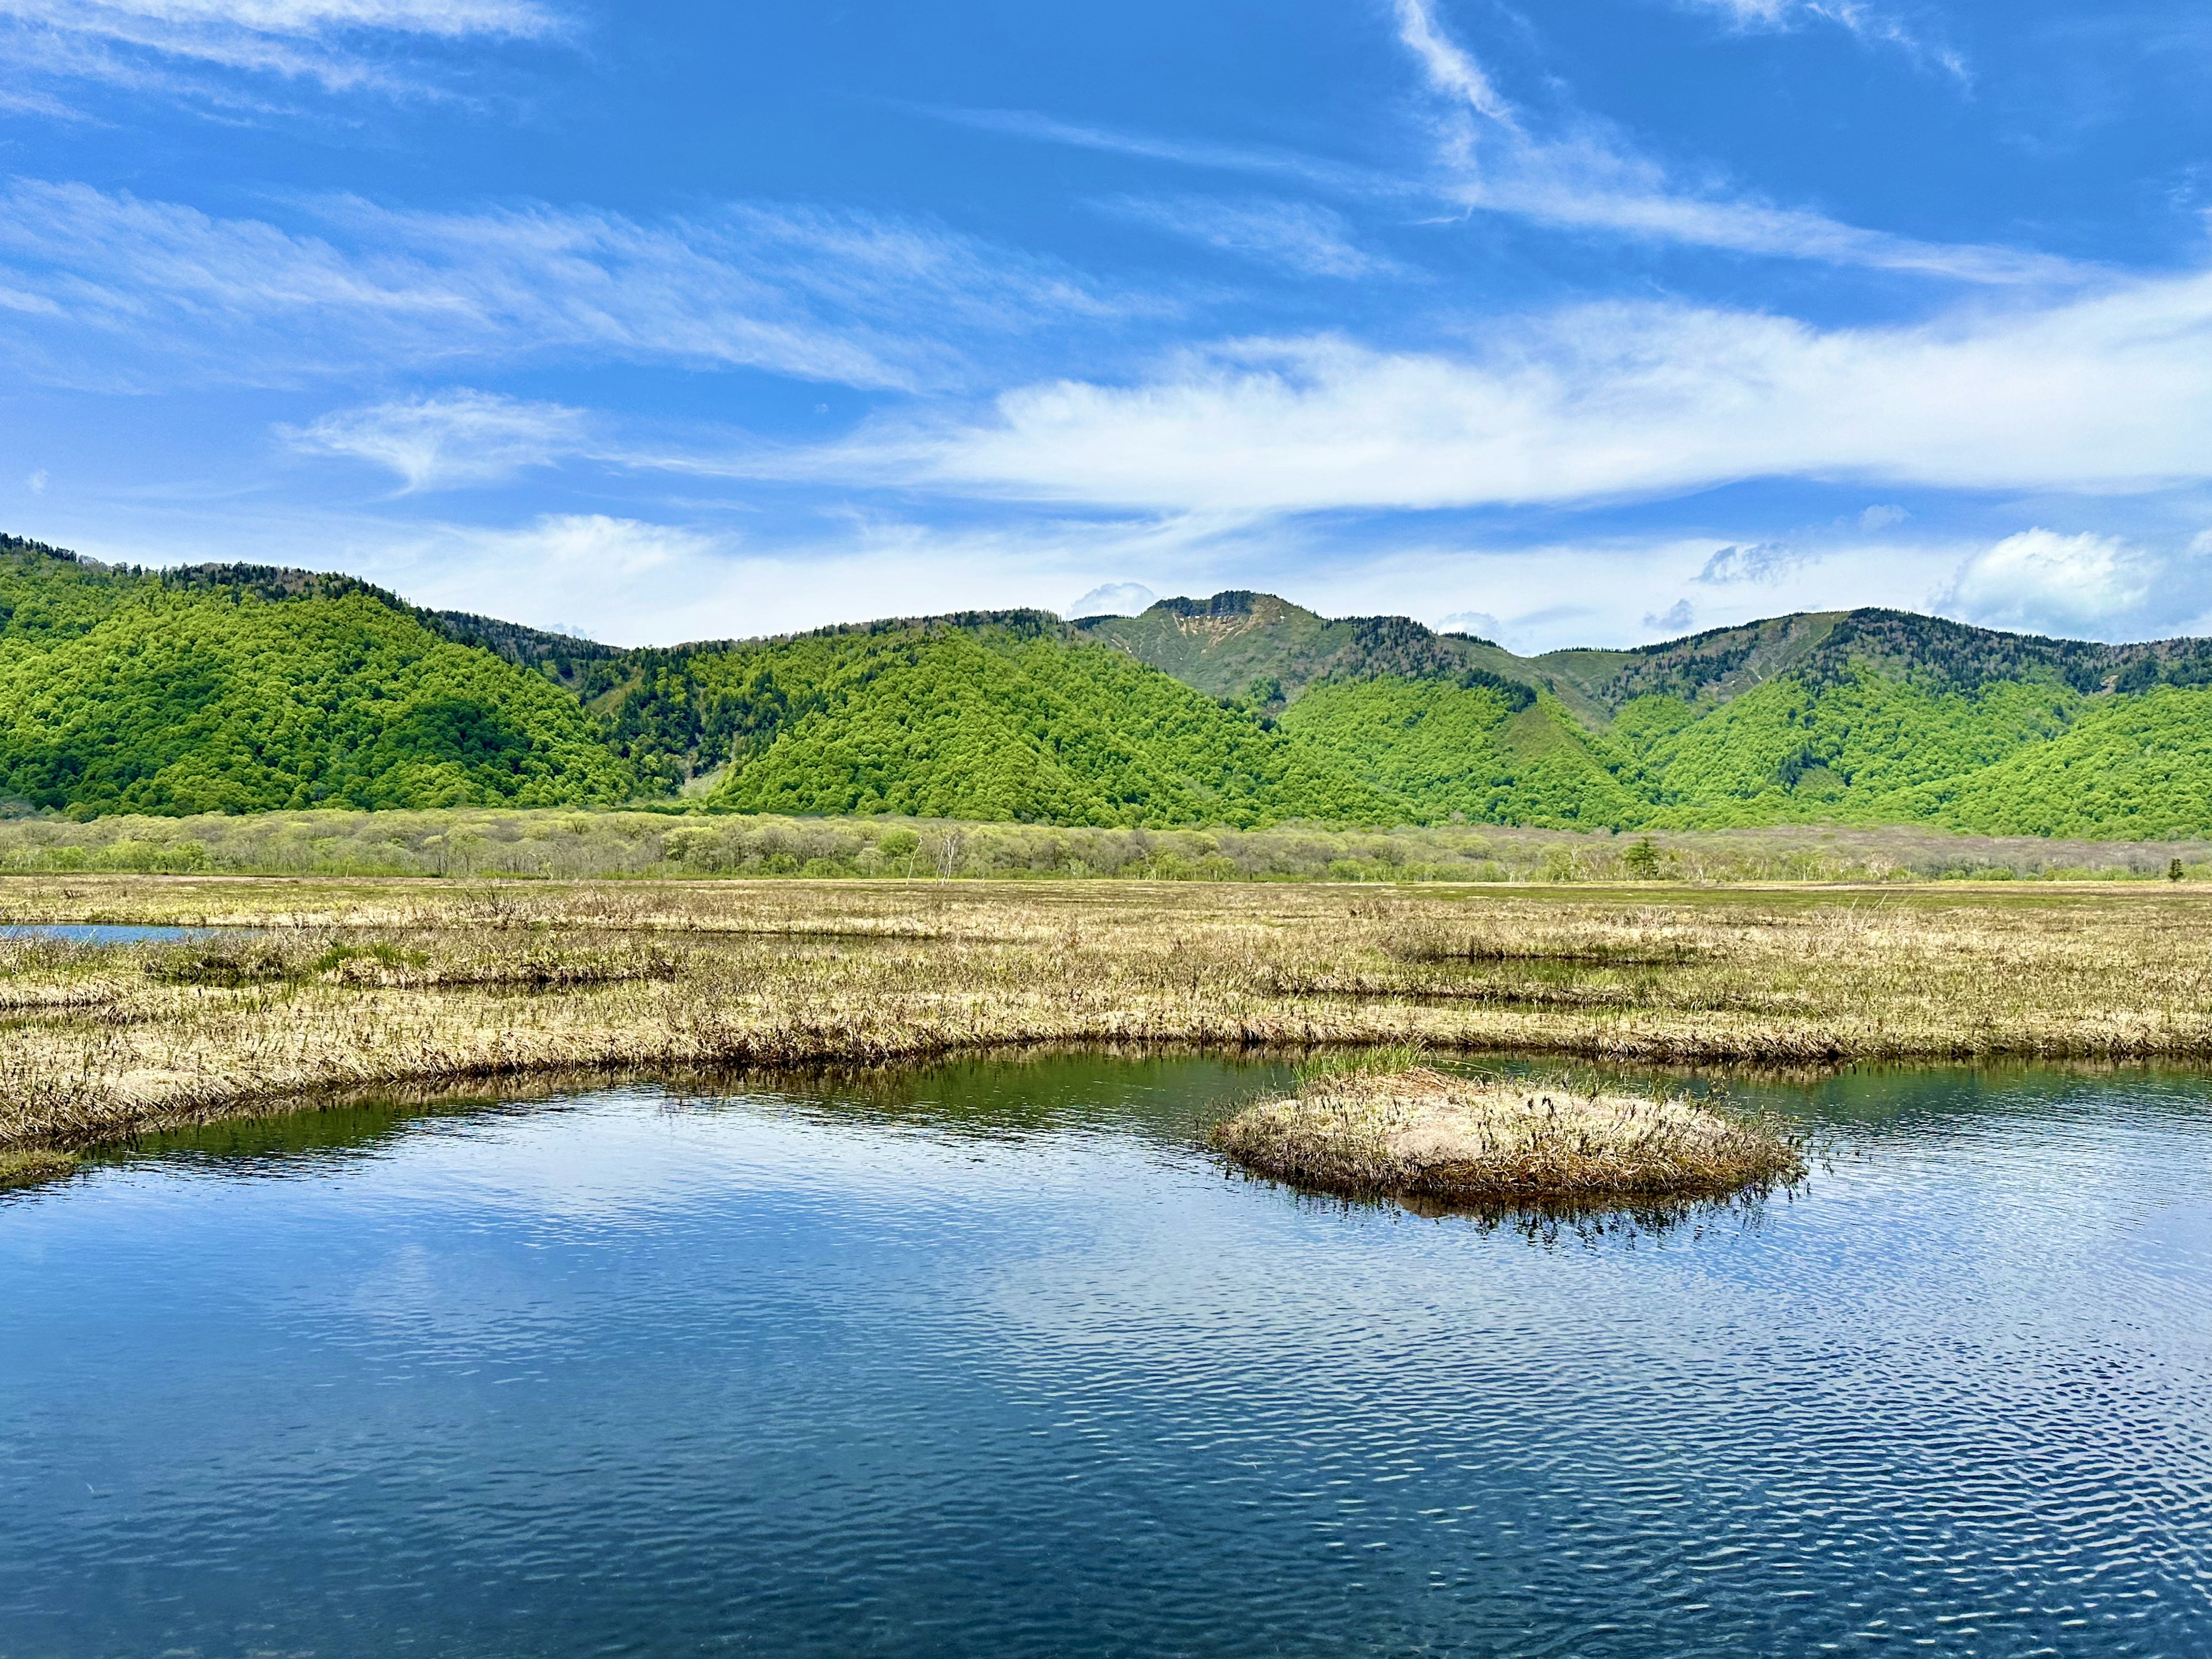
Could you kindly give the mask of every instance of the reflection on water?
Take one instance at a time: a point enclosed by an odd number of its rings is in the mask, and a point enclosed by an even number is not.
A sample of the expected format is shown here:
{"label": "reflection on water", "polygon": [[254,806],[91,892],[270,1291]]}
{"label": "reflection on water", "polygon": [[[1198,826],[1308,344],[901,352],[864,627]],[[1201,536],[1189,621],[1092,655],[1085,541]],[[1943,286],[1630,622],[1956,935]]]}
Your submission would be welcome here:
{"label": "reflection on water", "polygon": [[1737,1082],[1735,1097],[1802,1113],[1827,1132],[1832,1155],[1796,1196],[1672,1231],[1544,1235],[1309,1199],[1228,1174],[1194,1146],[1195,1127],[1282,1074],[1205,1060],[1053,1059],[778,1086],[736,1099],[635,1086],[532,1103],[363,1104],[167,1139],[64,1186],[0,1203],[0,1654],[1164,1653],[1793,1654],[1886,1642],[1966,1655],[2212,1653],[2212,1082],[2151,1073],[1859,1073],[1804,1087]]}

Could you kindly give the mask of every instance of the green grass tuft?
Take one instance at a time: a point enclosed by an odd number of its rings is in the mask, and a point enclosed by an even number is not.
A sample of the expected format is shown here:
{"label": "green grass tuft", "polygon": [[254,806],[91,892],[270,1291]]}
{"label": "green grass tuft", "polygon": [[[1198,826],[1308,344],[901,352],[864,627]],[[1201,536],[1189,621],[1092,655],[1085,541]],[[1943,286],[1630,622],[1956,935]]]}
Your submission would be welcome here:
{"label": "green grass tuft", "polygon": [[25,1187],[62,1178],[75,1173],[80,1168],[80,1160],[70,1152],[48,1148],[33,1147],[12,1149],[0,1148],[0,1189]]}

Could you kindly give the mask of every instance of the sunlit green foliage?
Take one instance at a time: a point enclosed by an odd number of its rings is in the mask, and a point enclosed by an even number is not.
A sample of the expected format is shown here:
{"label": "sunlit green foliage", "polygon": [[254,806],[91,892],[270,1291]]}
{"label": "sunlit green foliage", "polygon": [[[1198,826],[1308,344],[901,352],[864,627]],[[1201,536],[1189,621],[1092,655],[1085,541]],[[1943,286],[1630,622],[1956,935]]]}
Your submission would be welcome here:
{"label": "sunlit green foliage", "polygon": [[1612,757],[1602,740],[1577,726],[1552,700],[1515,696],[1489,679],[1419,680],[1391,677],[1319,685],[1285,710],[1281,730],[1389,793],[1412,822],[1437,822],[1459,816],[1470,821],[1553,827],[1615,827],[1643,821],[1650,806],[1620,787],[1606,763]]}
{"label": "sunlit green foliage", "polygon": [[2138,696],[2099,698],[2084,709],[2071,727],[2049,742],[2025,747],[2001,763],[1962,776],[1927,783],[1895,801],[1894,810],[1958,829],[2045,836],[2093,834],[2116,838],[2146,839],[2198,835],[2212,825],[2212,690],[2165,686]]}
{"label": "sunlit green foliage", "polygon": [[1529,659],[1395,617],[1328,620],[1262,594],[1166,602],[1139,617],[1071,625],[1038,611],[976,613],[739,643],[623,652],[478,617],[424,611],[354,578],[234,564],[154,574],[102,568],[43,545],[0,536],[0,812],[31,808],[74,816],[610,804],[681,795],[708,811],[1135,827],[1493,823],[1548,829],[1729,830],[1796,823],[1911,824],[1988,834],[2146,839],[2212,834],[2212,646],[2187,640],[2119,647],[2002,635],[1899,612],[1867,611],[1784,617],[1631,652],[1564,652]]}
{"label": "sunlit green foliage", "polygon": [[1939,822],[1923,807],[1894,804],[1892,796],[1931,780],[1960,780],[2063,731],[2084,701],[2081,694],[2052,679],[1989,683],[1975,694],[1938,689],[1863,669],[1814,689],[1794,676],[1775,680],[1719,707],[1696,710],[1672,698],[1646,697],[1626,706],[1613,732],[1618,743],[1636,758],[1627,780],[1645,792],[1658,810],[1657,821],[1700,828],[1817,819]]}
{"label": "sunlit green foliage", "polygon": [[1390,793],[1411,821],[1434,823],[1459,814],[1472,821],[1562,827],[1719,829],[1808,823],[1922,824],[1984,834],[2147,839],[2198,836],[2212,830],[2212,691],[2162,684],[2137,694],[2085,694],[2057,675],[1986,680],[1967,691],[1953,677],[1910,676],[1864,664],[1812,679],[1787,674],[1723,703],[1649,694],[1626,702],[1608,732],[1590,732],[1548,697],[1510,717],[1492,692],[1436,681],[1385,679],[1318,686],[1283,714],[1281,728]]}
{"label": "sunlit green foliage", "polygon": [[742,810],[812,813],[877,813],[1092,824],[1214,823],[1245,826],[1299,817],[1376,822],[1397,816],[1391,803],[1319,754],[1108,647],[1067,645],[1012,629],[928,628],[878,633],[833,633],[692,658],[683,691],[731,762],[714,803]]}
{"label": "sunlit green foliage", "polygon": [[281,600],[167,586],[155,577],[87,568],[48,556],[0,553],[0,797],[84,816],[106,812],[241,812],[328,804],[365,807],[615,801],[633,793],[632,779],[571,696],[547,679],[441,638],[370,592]]}

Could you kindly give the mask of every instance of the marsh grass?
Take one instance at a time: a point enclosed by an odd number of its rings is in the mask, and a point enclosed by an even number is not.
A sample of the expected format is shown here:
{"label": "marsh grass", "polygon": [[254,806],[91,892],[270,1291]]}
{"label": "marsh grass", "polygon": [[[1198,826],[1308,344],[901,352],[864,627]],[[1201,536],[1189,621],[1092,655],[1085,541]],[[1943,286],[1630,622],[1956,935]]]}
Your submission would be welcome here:
{"label": "marsh grass", "polygon": [[51,1148],[34,1147],[25,1149],[0,1149],[0,1190],[28,1187],[61,1179],[76,1172],[82,1161],[71,1152]]}
{"label": "marsh grass", "polygon": [[1253,1105],[1213,1130],[1214,1145],[1249,1170],[1302,1187],[1351,1196],[1410,1196],[1450,1202],[1509,1200],[1570,1206],[1627,1200],[1719,1199],[1796,1182],[1807,1170],[1800,1143],[1778,1123],[1680,1097],[1580,1090],[1560,1079],[1467,1079],[1406,1061],[1404,1050],[1376,1054],[1368,1067],[1338,1066],[1302,1075],[1296,1096]]}
{"label": "marsh grass", "polygon": [[921,819],[831,819],[656,811],[472,808],[368,812],[323,810],[167,818],[117,815],[80,823],[56,817],[9,817],[0,802],[0,872],[529,878],[556,880],[728,878],[958,878],[1230,881],[1494,882],[1854,881],[2082,878],[2166,880],[2177,863],[2193,879],[2212,873],[2212,842],[2081,842],[2030,836],[1986,838],[1922,828],[1802,825],[1698,832],[1656,830],[1642,835],[1466,823],[1360,830],[1296,823],[1261,830],[1096,828]]}
{"label": "marsh grass", "polygon": [[1292,1052],[1421,1044],[1431,1055],[1516,1050],[1611,1063],[1807,1071],[1859,1061],[2212,1058],[2212,895],[2170,886],[1745,892],[975,882],[488,882],[77,876],[0,878],[0,920],[239,926],[252,933],[185,945],[88,946],[0,940],[0,1146],[86,1146],[161,1124],[277,1109],[320,1091],[479,1083],[547,1075],[886,1064],[995,1048],[1121,1044]]}
{"label": "marsh grass", "polygon": [[1430,1055],[1427,1044],[1419,1041],[1315,1054],[1297,1064],[1294,1075],[1302,1093],[1334,1083],[1348,1085],[1369,1078],[1412,1071],[1425,1067]]}
{"label": "marsh grass", "polygon": [[1431,921],[1394,933],[1385,949],[1400,960],[1417,963],[1460,962],[1487,965],[1515,965],[1535,968],[1679,968],[1697,961],[1708,948],[1705,943],[1670,928],[1642,929],[1626,937],[1594,939],[1565,929],[1502,940],[1478,927],[1453,927]]}

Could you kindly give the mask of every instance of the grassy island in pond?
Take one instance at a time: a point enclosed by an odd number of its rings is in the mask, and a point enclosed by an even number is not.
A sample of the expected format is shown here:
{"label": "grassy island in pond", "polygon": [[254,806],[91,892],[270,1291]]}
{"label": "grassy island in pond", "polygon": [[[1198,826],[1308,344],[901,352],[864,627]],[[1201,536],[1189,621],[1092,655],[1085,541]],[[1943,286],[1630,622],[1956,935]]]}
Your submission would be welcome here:
{"label": "grassy island in pond", "polygon": [[1404,1058],[1395,1066],[1361,1062],[1308,1074],[1294,1097],[1257,1103],[1216,1128],[1215,1145],[1245,1167],[1292,1184],[1348,1195],[1414,1197],[1453,1201],[1589,1205],[1626,1200],[1720,1198],[1793,1180],[1805,1173],[1802,1156],[1789,1138],[1767,1125],[1680,1098],[1582,1091],[1519,1079],[1472,1079],[1450,1075]]}

